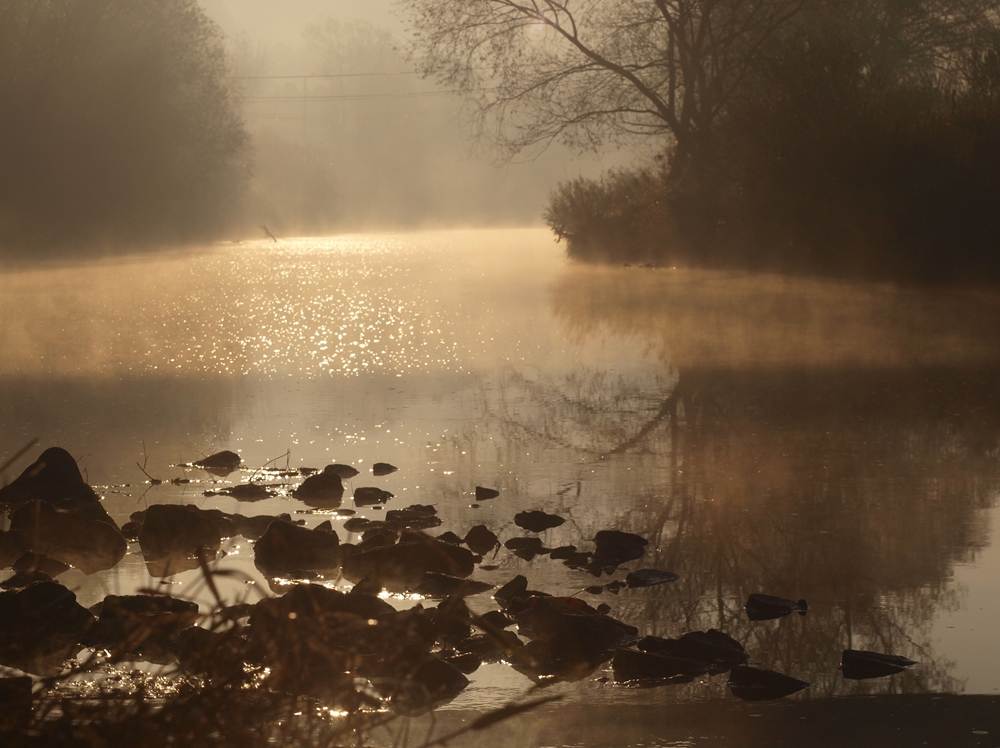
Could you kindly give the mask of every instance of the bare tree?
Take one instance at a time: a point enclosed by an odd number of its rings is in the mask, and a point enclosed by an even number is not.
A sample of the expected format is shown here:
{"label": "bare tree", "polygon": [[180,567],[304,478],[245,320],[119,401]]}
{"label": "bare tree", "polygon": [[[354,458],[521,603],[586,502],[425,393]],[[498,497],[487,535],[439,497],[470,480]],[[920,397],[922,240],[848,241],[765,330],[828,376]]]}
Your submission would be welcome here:
{"label": "bare tree", "polygon": [[410,53],[422,73],[467,94],[479,134],[507,156],[543,147],[557,138],[583,150],[625,141],[633,136],[659,136],[676,146],[673,170],[680,173],[691,159],[711,148],[712,126],[743,83],[760,65],[766,44],[798,14],[806,0],[402,0],[411,15],[413,39]]}

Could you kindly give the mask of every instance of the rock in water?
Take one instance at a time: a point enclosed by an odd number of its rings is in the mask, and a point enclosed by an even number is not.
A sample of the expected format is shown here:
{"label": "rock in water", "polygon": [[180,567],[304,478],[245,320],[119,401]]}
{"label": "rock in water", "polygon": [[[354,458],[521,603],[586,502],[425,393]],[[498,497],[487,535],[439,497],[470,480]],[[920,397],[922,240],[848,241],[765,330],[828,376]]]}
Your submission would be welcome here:
{"label": "rock in water", "polygon": [[164,595],[140,595],[108,595],[90,610],[98,619],[80,640],[88,647],[111,650],[114,657],[140,660],[161,664],[170,664],[176,660],[172,647],[174,638],[182,631],[195,624],[199,614],[198,604]]}
{"label": "rock in water", "polygon": [[467,546],[476,554],[482,555],[499,548],[499,541],[497,536],[484,525],[480,524],[475,526],[469,530],[464,539]]}
{"label": "rock in water", "polygon": [[22,589],[0,593],[0,664],[44,676],[51,675],[59,671],[64,660],[75,655],[82,647],[78,642],[82,635],[92,624],[94,619],[91,613],[77,603],[75,594],[56,581],[34,583]]}
{"label": "rock in water", "polygon": [[92,488],[84,482],[76,462],[67,451],[59,447],[52,447],[45,450],[34,463],[26,468],[16,480],[0,489],[0,505],[6,506],[10,510],[14,510],[28,502],[36,500],[54,504],[66,501],[81,502],[84,506],[95,502],[99,503],[99,498]]}
{"label": "rock in water", "polygon": [[225,450],[213,454],[200,460],[193,462],[193,465],[217,474],[226,475],[238,469],[242,463],[241,457],[237,454],[229,450]]}
{"label": "rock in water", "polygon": [[499,496],[499,491],[494,489],[480,486],[475,486],[475,496],[476,500],[488,500],[496,498]]}
{"label": "rock in water", "polygon": [[348,480],[358,475],[359,471],[350,465],[340,464],[333,464],[325,466],[324,473],[337,475],[344,480]]}
{"label": "rock in water", "polygon": [[728,684],[732,693],[740,699],[748,701],[763,701],[774,700],[798,692],[812,684],[775,672],[742,665],[732,669]]}
{"label": "rock in water", "polygon": [[194,553],[201,547],[213,552],[220,548],[223,532],[220,518],[193,505],[164,505],[152,505],[144,513],[142,524],[138,539],[144,554],[153,557],[177,552]]}
{"label": "rock in water", "polygon": [[614,530],[604,530],[597,533],[594,540],[597,547],[590,561],[589,570],[598,577],[602,571],[612,571],[622,564],[628,561],[640,558],[644,554],[647,540],[635,534]]}
{"label": "rock in water", "polygon": [[391,592],[404,592],[416,589],[424,580],[426,574],[432,572],[462,578],[470,576],[474,569],[474,556],[468,549],[446,543],[417,532],[407,532],[396,546],[381,547],[355,554],[344,561],[343,568],[344,577],[355,583],[367,577]]}
{"label": "rock in water", "polygon": [[393,498],[393,494],[387,491],[374,487],[361,487],[354,490],[353,498],[356,506],[368,506],[386,503],[390,498]]}
{"label": "rock in water", "polygon": [[267,529],[254,546],[255,565],[263,572],[270,576],[297,571],[327,572],[336,570],[340,565],[339,538],[335,532],[325,530],[304,528],[282,520],[277,520],[270,523]]}
{"label": "rock in water", "polygon": [[702,661],[668,656],[622,648],[615,649],[612,665],[616,683],[674,683],[689,682],[694,678],[708,673],[710,669],[709,665]]}
{"label": "rock in water", "polygon": [[388,463],[380,462],[376,462],[372,467],[372,473],[377,477],[381,477],[396,472],[398,468]]}
{"label": "rock in water", "polygon": [[844,678],[857,680],[882,677],[902,672],[917,663],[904,657],[861,650],[849,650],[843,650],[841,667]]}
{"label": "rock in water", "polygon": [[548,514],[542,511],[536,510],[521,512],[515,515],[514,520],[515,524],[520,527],[529,531],[539,533],[552,528],[557,527],[565,523],[565,519],[559,516]]}
{"label": "rock in water", "polygon": [[715,629],[705,631],[689,632],[677,639],[668,639],[652,636],[645,637],[638,642],[638,648],[643,651],[675,657],[697,660],[708,663],[711,668],[710,673],[715,674],[729,670],[734,666],[746,664],[749,660],[749,656],[742,645],[736,640],[724,633]]}
{"label": "rock in water", "polygon": [[754,593],[749,596],[745,609],[751,621],[768,620],[783,617],[795,612],[805,615],[808,608],[806,601],[802,599],[797,601],[764,594]]}
{"label": "rock in water", "polygon": [[331,468],[338,467],[334,465],[326,467],[323,472],[310,476],[296,489],[291,494],[296,498],[307,500],[333,500],[339,502],[344,493],[341,475]]}
{"label": "rock in water", "polygon": [[675,581],[679,578],[677,574],[671,572],[652,569],[639,569],[626,575],[625,584],[630,588],[636,588],[652,586]]}
{"label": "rock in water", "polygon": [[77,568],[87,575],[113,568],[124,556],[127,549],[127,542],[115,523],[99,503],[66,501],[55,504],[40,500],[32,500],[22,505],[12,513],[10,530],[23,548]]}

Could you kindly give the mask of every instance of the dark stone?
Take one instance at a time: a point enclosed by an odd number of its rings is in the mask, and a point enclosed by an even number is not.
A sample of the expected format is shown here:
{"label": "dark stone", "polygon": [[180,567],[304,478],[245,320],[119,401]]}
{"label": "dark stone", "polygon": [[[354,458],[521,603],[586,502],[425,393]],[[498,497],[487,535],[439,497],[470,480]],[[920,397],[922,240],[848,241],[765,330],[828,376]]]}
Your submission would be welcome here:
{"label": "dark stone", "polygon": [[795,612],[805,615],[808,608],[806,601],[802,599],[797,601],[764,594],[755,593],[750,595],[745,607],[748,617],[752,621],[768,620],[783,617]]}
{"label": "dark stone", "polygon": [[619,580],[615,580],[604,585],[604,589],[614,594],[618,594],[620,590],[628,586],[623,582]]}
{"label": "dark stone", "polygon": [[517,614],[516,619],[521,634],[546,642],[551,661],[561,663],[559,667],[572,669],[592,667],[610,659],[616,648],[632,645],[638,638],[638,630],[634,627],[603,614],[577,598],[533,597],[526,608]]}
{"label": "dark stone", "polygon": [[53,578],[48,574],[42,571],[32,569],[32,570],[17,572],[12,576],[0,583],[0,588],[7,590],[24,588],[36,582],[53,581]]}
{"label": "dark stone", "polygon": [[577,555],[577,551],[576,547],[572,545],[562,546],[549,550],[549,557],[554,560],[563,560],[573,558]]}
{"label": "dark stone", "polygon": [[673,657],[705,661],[710,665],[712,675],[729,670],[734,666],[746,664],[749,660],[749,656],[742,645],[731,637],[714,628],[707,631],[689,632],[677,639],[667,639],[648,635],[638,642],[638,648],[643,651]]}
{"label": "dark stone", "polygon": [[861,650],[848,650],[843,650],[841,667],[844,678],[858,680],[888,676],[902,672],[917,663],[904,657]]}
{"label": "dark stone", "polygon": [[362,487],[355,489],[353,496],[355,505],[360,506],[368,506],[386,503],[389,499],[393,498],[393,494],[376,487]]}
{"label": "dark stone", "polygon": [[204,469],[215,474],[226,475],[238,469],[242,465],[242,460],[240,456],[232,451],[225,450],[213,454],[200,460],[194,462],[193,465]]}
{"label": "dark stone", "polygon": [[594,541],[597,547],[591,558],[589,566],[590,572],[598,576],[603,571],[613,571],[620,565],[628,561],[640,558],[644,554],[647,540],[635,534],[614,530],[598,531]]}
{"label": "dark stone", "polygon": [[10,568],[14,562],[24,554],[26,550],[22,545],[20,539],[16,534],[6,531],[0,530],[0,568]]}
{"label": "dark stone", "polygon": [[528,581],[523,575],[517,575],[493,594],[494,600],[504,608],[507,608],[514,599],[526,596]]}
{"label": "dark stone", "polygon": [[51,675],[59,671],[64,660],[75,655],[82,648],[78,641],[94,620],[92,614],[77,603],[75,594],[53,580],[31,584],[25,588],[0,593],[0,664],[45,676]]}
{"label": "dark stone", "polygon": [[276,516],[264,515],[258,515],[247,517],[240,515],[231,515],[231,518],[236,528],[238,534],[249,540],[258,540],[264,533],[269,525],[276,520],[282,520],[290,523],[291,519],[289,514],[284,513]]}
{"label": "dark stone", "polygon": [[181,631],[194,625],[199,615],[198,604],[164,595],[140,595],[123,596],[109,595],[100,603],[92,607],[91,612],[99,618],[80,641],[90,648],[111,650],[115,659],[131,659],[163,664],[174,663],[173,640]]}
{"label": "dark stone", "polygon": [[483,555],[494,550],[499,549],[500,545],[498,537],[484,525],[480,524],[471,528],[466,535],[464,541],[469,548],[475,553]]}
{"label": "dark stone", "polygon": [[437,527],[442,524],[442,520],[436,516],[436,510],[432,507],[425,507],[421,505],[417,505],[399,510],[390,510],[386,512],[385,521],[388,526],[398,530],[408,529],[421,530]]}
{"label": "dark stone", "polygon": [[514,621],[509,618],[497,609],[493,611],[489,611],[481,615],[479,619],[482,623],[499,631],[513,625]]}
{"label": "dark stone", "polygon": [[531,560],[535,555],[544,554],[546,551],[540,538],[532,537],[513,537],[504,542],[504,547],[512,551],[518,556],[527,560]]}
{"label": "dark stone", "polygon": [[325,466],[324,473],[338,475],[341,479],[348,480],[358,475],[359,471],[351,466],[343,464],[333,464]]}
{"label": "dark stone", "polygon": [[709,665],[701,661],[668,656],[622,648],[617,648],[614,654],[612,664],[615,682],[620,683],[632,683],[639,682],[650,684],[655,682],[666,683],[676,683],[689,682],[694,678],[704,675],[709,672]]}
{"label": "dark stone", "polygon": [[277,520],[270,523],[267,529],[254,546],[255,564],[264,574],[275,575],[297,570],[325,572],[332,571],[340,566],[339,539],[336,533],[328,531],[307,529],[282,520]]}
{"label": "dark stone", "polygon": [[475,497],[477,501],[488,500],[496,498],[499,496],[499,491],[494,489],[480,486],[475,486]]}
{"label": "dark stone", "polygon": [[469,675],[475,672],[482,665],[483,661],[476,653],[467,653],[465,654],[459,654],[447,657],[442,657],[443,661],[451,665],[464,675]]}
{"label": "dark stone", "polygon": [[10,484],[0,489],[0,504],[12,511],[30,501],[42,501],[53,505],[68,500],[79,501],[84,503],[99,502],[99,498],[90,486],[85,483],[74,458],[65,450],[59,447],[52,447],[47,449]]}
{"label": "dark stone", "polygon": [[22,547],[77,568],[87,574],[112,568],[123,558],[127,549],[127,541],[98,500],[70,501],[52,503],[37,499],[25,503],[12,513],[10,529]]}
{"label": "dark stone", "polygon": [[675,581],[680,577],[676,574],[671,572],[652,569],[640,569],[627,574],[625,581],[628,587],[633,588],[647,587]]}
{"label": "dark stone", "polygon": [[539,533],[552,528],[557,527],[565,523],[565,519],[559,516],[548,514],[542,511],[536,510],[521,512],[515,515],[514,520],[515,524],[520,527],[529,531]]}
{"label": "dark stone", "polygon": [[775,672],[754,668],[744,665],[732,669],[728,685],[734,696],[746,701],[766,701],[778,699],[808,687],[812,684]]}
{"label": "dark stone", "polygon": [[447,531],[436,537],[439,540],[454,545],[461,545],[464,540],[452,531]]}
{"label": "dark stone", "polygon": [[261,484],[249,483],[239,485],[224,489],[221,492],[234,498],[240,501],[252,502],[262,500],[270,497],[274,494]]}
{"label": "dark stone", "polygon": [[386,589],[395,592],[403,592],[415,589],[423,582],[426,574],[432,572],[458,577],[468,577],[474,571],[474,560],[470,551],[458,546],[454,546],[415,532],[407,532],[400,540],[399,544],[357,553],[343,562],[343,572],[346,579],[356,583],[367,576]]}
{"label": "dark stone", "polygon": [[344,493],[344,489],[341,477],[336,471],[330,470],[332,466],[328,466],[323,472],[306,478],[292,493],[293,497],[311,502],[322,501],[325,507],[328,503],[331,509],[339,506]]}
{"label": "dark stone", "polygon": [[[220,548],[223,534],[227,527],[216,513],[201,509],[193,505],[172,505],[164,504],[151,506],[144,512],[142,525],[138,539],[144,555],[151,558],[179,553],[192,554],[203,548],[213,553]],[[235,532],[231,522],[227,525]]]}
{"label": "dark stone", "polygon": [[377,477],[381,477],[396,472],[398,468],[388,463],[380,462],[376,462],[372,467],[372,473]]}
{"label": "dark stone", "polygon": [[58,560],[43,555],[29,551],[21,555],[12,565],[13,570],[18,573],[34,571],[41,571],[53,577],[55,577],[69,570],[70,566]]}
{"label": "dark stone", "polygon": [[137,541],[142,527],[142,522],[130,521],[122,525],[120,529],[123,536],[128,541]]}
{"label": "dark stone", "polygon": [[417,594],[429,598],[464,597],[476,595],[494,589],[494,585],[469,579],[465,579],[433,572],[428,572],[421,583],[412,591]]}
{"label": "dark stone", "polygon": [[32,697],[33,681],[29,676],[17,676],[15,677],[0,677],[0,735],[13,735],[23,731],[31,719],[33,696]]}
{"label": "dark stone", "polygon": [[391,709],[396,713],[408,716],[418,716],[427,712],[433,708],[453,699],[470,684],[468,678],[454,666],[437,657],[429,656],[412,665],[397,666],[390,672],[385,672],[379,677],[371,677],[372,684],[389,703]]}

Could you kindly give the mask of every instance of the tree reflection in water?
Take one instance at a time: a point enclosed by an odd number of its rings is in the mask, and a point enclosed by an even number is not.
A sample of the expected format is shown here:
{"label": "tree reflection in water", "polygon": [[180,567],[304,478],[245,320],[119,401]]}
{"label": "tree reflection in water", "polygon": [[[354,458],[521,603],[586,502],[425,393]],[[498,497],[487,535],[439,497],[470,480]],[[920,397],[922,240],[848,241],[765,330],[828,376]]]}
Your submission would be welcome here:
{"label": "tree reflection in water", "polygon": [[[936,615],[962,606],[962,592],[949,582],[955,563],[972,561],[990,540],[985,511],[995,504],[1000,486],[1000,398],[994,385],[1000,372],[990,331],[1000,328],[1000,307],[995,296],[723,275],[583,270],[569,271],[552,292],[553,310],[569,336],[581,341],[626,335],[646,343],[651,366],[625,362],[618,371],[580,371],[557,377],[510,369],[496,381],[482,381],[480,426],[453,438],[454,463],[474,464],[487,455],[510,468],[509,493],[571,518],[574,529],[559,541],[585,543],[600,529],[617,528],[640,534],[652,541],[642,565],[678,572],[681,581],[615,598],[616,616],[662,637],[716,626],[744,643],[758,665],[817,683],[817,695],[962,691],[962,683],[950,675],[953,664],[934,654],[929,638]],[[893,678],[847,682],[837,672],[843,648],[867,649],[911,657],[921,665]],[[751,624],[742,609],[754,591],[809,600],[809,615]],[[546,559],[535,559],[528,573],[547,579],[569,573],[581,589],[588,582]],[[538,464],[566,461],[574,478],[551,486]],[[708,688],[721,693],[725,679],[714,679]],[[704,683],[681,688],[704,695]]]}

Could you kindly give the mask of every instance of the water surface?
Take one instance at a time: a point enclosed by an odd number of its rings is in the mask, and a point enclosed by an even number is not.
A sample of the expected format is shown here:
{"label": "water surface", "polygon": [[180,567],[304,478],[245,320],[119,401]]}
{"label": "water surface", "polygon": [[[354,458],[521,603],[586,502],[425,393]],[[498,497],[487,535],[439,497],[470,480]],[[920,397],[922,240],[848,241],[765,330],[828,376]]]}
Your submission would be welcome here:
{"label": "water surface", "polygon": [[[896,699],[869,718],[872,731],[888,731],[875,744],[891,744],[892,708],[909,709],[907,698],[1000,693],[1000,647],[994,634],[1000,603],[1000,558],[993,539],[1000,487],[999,294],[970,290],[914,289],[732,273],[648,268],[597,268],[568,264],[546,231],[502,230],[343,237],[229,244],[135,258],[3,270],[0,300],[0,455],[11,454],[34,435],[42,442],[13,469],[16,474],[48,444],[70,449],[118,521],[151,503],[189,503],[247,514],[290,512],[312,526],[331,517],[284,496],[249,505],[203,494],[217,478],[177,466],[219,449],[235,449],[251,467],[274,459],[294,467],[345,461],[363,470],[352,485],[378,485],[396,494],[389,507],[432,502],[449,529],[461,534],[482,521],[504,539],[523,534],[512,519],[522,509],[545,509],[569,520],[542,536],[547,546],[585,546],[599,529],[627,529],[651,540],[642,565],[678,572],[676,584],[586,598],[648,634],[669,636],[716,626],[743,642],[755,663],[816,684],[781,703],[745,709],[727,693],[725,675],[653,690],[624,689],[599,680],[610,671],[549,689],[566,696],[526,733],[504,733],[524,743],[561,744],[553,725],[563,725],[566,744],[709,744],[724,722],[754,745],[780,744],[747,727],[758,711],[774,726],[823,717],[850,698]],[[136,545],[115,571],[89,577],[74,571],[61,578],[87,606],[112,593],[157,586],[208,601],[194,571],[162,579],[151,576]],[[526,562],[504,550],[479,578],[499,584],[522,572],[536,589],[577,595],[595,579],[542,556]],[[446,708],[456,720],[525,692],[532,683],[501,664],[481,668],[470,688]],[[846,681],[836,668],[847,647],[903,654],[921,664],[901,675],[870,681]],[[741,606],[753,591],[809,600],[809,615],[751,624]],[[964,721],[996,712],[994,702],[961,701],[955,745],[1000,745],[1000,724],[967,726]],[[226,581],[229,595],[270,593],[241,538],[219,564],[246,575]],[[497,487],[502,497],[474,509],[471,493],[477,484]],[[155,478],[190,477],[187,486],[149,485],[136,462]],[[376,460],[401,468],[381,479],[365,471]],[[679,717],[669,731],[658,715],[667,707]],[[609,731],[575,729],[599,716]],[[248,471],[230,475],[225,484],[245,481]]]}

